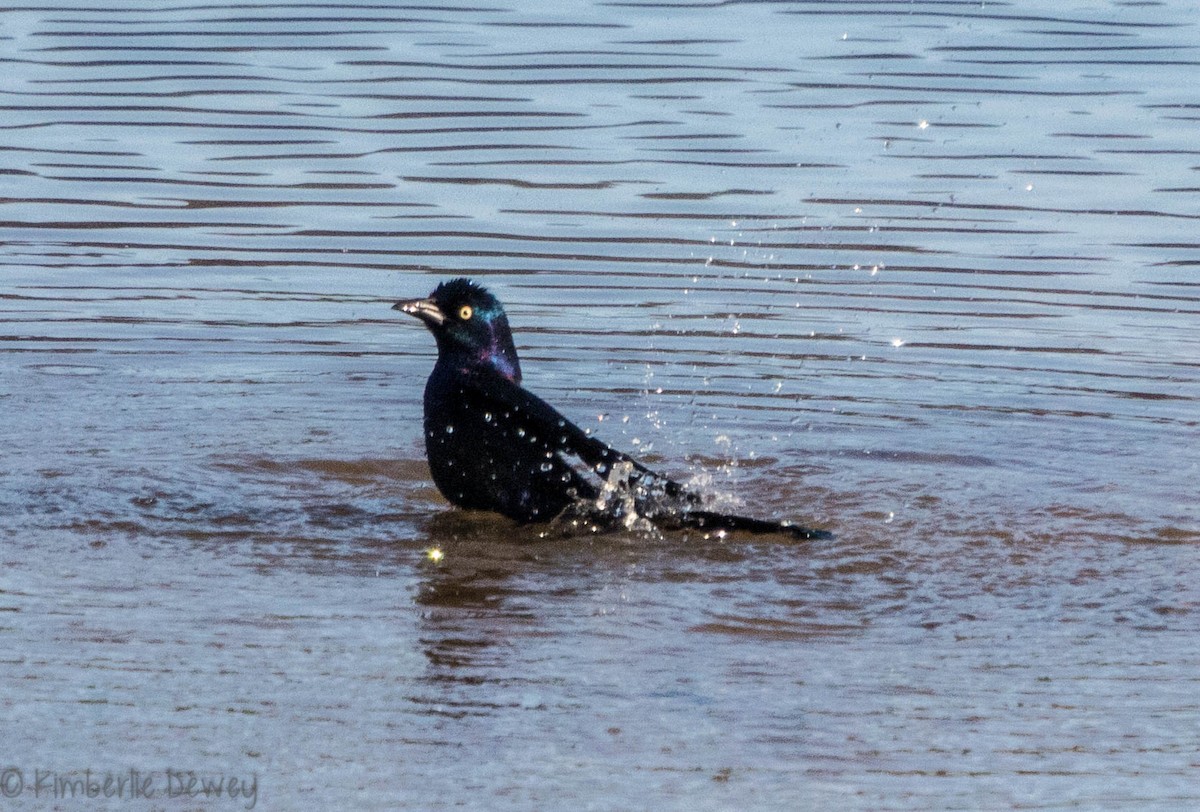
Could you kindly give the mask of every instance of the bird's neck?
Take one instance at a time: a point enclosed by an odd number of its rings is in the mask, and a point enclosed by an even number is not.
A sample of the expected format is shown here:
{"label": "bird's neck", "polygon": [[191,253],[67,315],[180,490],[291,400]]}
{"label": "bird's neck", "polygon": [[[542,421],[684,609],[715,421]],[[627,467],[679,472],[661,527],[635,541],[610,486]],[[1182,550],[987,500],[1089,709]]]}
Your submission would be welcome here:
{"label": "bird's neck", "polygon": [[518,358],[510,336],[506,342],[496,341],[481,350],[475,351],[458,346],[440,348],[437,365],[447,370],[455,370],[461,373],[471,373],[483,370],[496,373],[509,380],[519,384],[522,377]]}
{"label": "bird's neck", "polygon": [[507,353],[493,351],[477,359],[477,363],[491,366],[503,376],[516,383],[521,383],[521,373],[518,360],[515,351]]}
{"label": "bird's neck", "polygon": [[506,317],[502,313],[495,321],[493,326],[492,341],[483,359],[497,369],[502,375],[516,383],[521,383],[521,371],[517,353]]}

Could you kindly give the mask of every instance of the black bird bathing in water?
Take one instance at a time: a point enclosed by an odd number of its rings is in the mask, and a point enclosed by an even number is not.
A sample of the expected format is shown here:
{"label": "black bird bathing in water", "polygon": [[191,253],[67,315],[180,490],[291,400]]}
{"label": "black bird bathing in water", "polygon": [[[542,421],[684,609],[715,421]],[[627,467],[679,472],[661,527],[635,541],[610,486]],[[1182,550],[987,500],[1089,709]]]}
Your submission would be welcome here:
{"label": "black bird bathing in water", "polygon": [[429,298],[399,302],[393,308],[421,319],[437,340],[438,358],[424,391],[424,426],[427,457],[436,486],[451,503],[463,508],[498,512],[521,523],[547,522],[560,517],[581,520],[589,525],[633,527],[646,520],[662,529],[694,528],[706,531],[741,530],[756,533],[780,533],[806,539],[831,537],[829,533],[792,524],[725,514],[704,509],[701,496],[589,435],[536,395],[521,387],[521,370],[508,321],[500,302],[484,288],[465,278],[439,284]]}

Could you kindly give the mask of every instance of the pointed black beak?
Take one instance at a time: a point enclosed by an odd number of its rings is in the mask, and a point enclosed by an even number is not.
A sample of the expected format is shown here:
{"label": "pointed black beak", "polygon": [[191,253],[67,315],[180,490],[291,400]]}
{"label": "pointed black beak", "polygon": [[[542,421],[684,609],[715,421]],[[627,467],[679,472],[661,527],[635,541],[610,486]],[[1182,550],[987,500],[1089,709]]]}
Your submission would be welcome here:
{"label": "pointed black beak", "polygon": [[432,299],[417,299],[398,302],[391,308],[418,318],[431,328],[439,326],[445,322],[446,316]]}

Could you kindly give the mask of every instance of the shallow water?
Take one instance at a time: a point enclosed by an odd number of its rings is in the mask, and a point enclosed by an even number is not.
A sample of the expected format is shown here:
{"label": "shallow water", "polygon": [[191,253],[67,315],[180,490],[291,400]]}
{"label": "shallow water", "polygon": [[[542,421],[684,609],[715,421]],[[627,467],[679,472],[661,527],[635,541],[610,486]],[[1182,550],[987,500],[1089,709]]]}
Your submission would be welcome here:
{"label": "shallow water", "polygon": [[[847,3],[759,3],[173,5],[162,9],[24,6],[0,12],[0,264],[0,444],[0,612],[7,765],[20,769],[29,808],[95,808],[95,801],[33,793],[35,771],[148,772],[159,795],[109,804],[181,809],[205,799],[170,796],[166,768],[257,779],[258,808],[1194,808],[1200,799],[1197,458],[1200,334],[1196,4]],[[556,538],[448,509],[430,483],[421,443],[420,392],[434,355],[428,334],[387,307],[461,273],[483,280],[506,302],[529,386],[600,436],[746,512],[833,528],[836,540],[805,545],[767,538]],[[205,808],[245,808],[248,799],[223,798]]]}

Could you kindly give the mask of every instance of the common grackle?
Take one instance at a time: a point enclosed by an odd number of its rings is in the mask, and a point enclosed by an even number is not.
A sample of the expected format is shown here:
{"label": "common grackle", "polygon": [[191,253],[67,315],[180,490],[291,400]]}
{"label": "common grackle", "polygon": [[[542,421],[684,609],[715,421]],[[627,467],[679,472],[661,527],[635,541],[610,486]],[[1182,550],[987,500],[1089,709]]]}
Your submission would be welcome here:
{"label": "common grackle", "polygon": [[522,523],[544,522],[563,516],[594,526],[636,526],[647,521],[662,529],[742,530],[757,533],[780,533],[806,539],[831,537],[828,533],[791,524],[724,514],[703,508],[703,497],[589,435],[536,395],[522,388],[520,365],[506,314],[500,302],[479,284],[460,278],[440,284],[428,298],[399,302],[392,308],[419,318],[436,338],[438,357],[424,391],[424,428],[427,455],[435,485],[450,502],[462,508],[495,511]]}

